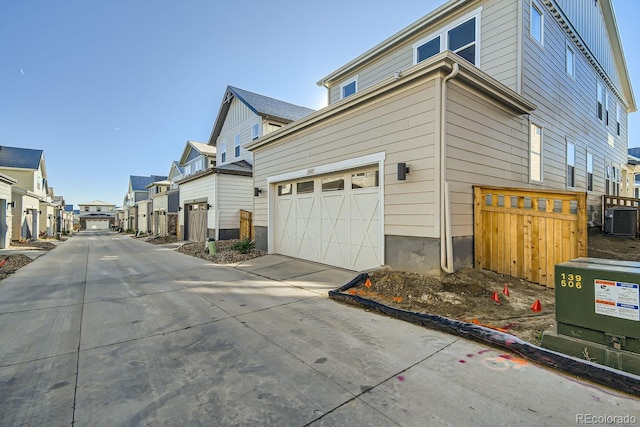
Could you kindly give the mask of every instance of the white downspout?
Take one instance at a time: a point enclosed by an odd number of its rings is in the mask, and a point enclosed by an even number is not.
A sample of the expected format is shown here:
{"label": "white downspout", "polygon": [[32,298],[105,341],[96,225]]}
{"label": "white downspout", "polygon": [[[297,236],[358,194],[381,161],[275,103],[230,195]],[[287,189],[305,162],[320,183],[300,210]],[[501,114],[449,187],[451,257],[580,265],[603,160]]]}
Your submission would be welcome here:
{"label": "white downspout", "polygon": [[214,216],[215,234],[215,238],[216,242],[219,241],[219,206],[218,202],[219,198],[218,192],[219,188],[219,173],[216,173],[214,183]]}
{"label": "white downspout", "polygon": [[453,272],[453,257],[451,227],[450,212],[449,187],[446,181],[446,116],[447,94],[447,82],[456,77],[459,71],[459,63],[454,63],[450,74],[445,77],[442,81],[441,93],[440,124],[440,180],[442,187],[440,198],[440,255],[441,269],[445,272],[449,273]]}

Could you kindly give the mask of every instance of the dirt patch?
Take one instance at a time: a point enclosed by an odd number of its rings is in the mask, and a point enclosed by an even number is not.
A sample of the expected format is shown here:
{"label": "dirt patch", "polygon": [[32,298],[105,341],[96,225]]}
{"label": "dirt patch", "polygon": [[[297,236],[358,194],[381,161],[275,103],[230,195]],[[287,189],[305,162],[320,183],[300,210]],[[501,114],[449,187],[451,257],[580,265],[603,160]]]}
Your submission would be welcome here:
{"label": "dirt patch", "polygon": [[158,245],[162,244],[175,243],[179,241],[178,237],[176,236],[158,236],[150,238],[146,241],[149,243]]}
{"label": "dirt patch", "polygon": [[255,249],[253,249],[246,253],[241,253],[232,249],[231,246],[240,241],[234,238],[233,240],[224,240],[216,242],[216,254],[210,254],[206,251],[204,243],[186,243],[176,250],[176,251],[189,255],[201,258],[217,264],[229,264],[236,263],[259,257],[265,255],[266,252]]}
{"label": "dirt patch", "polygon": [[4,279],[26,265],[32,262],[32,259],[24,255],[10,255],[8,256],[0,257],[0,280]]}
{"label": "dirt patch", "polygon": [[50,242],[43,240],[36,241],[20,240],[13,240],[10,245],[10,249],[25,250],[50,250],[55,249],[56,245]]}
{"label": "dirt patch", "polygon": [[[542,333],[555,324],[555,294],[553,289],[521,279],[489,271],[463,268],[440,279],[416,273],[384,270],[377,271],[370,274],[370,287],[363,284],[346,291],[393,307],[413,312],[428,313],[484,325],[509,333],[539,346]],[[640,239],[614,237],[597,233],[589,236],[589,257],[636,261],[640,261]],[[542,311],[536,312],[531,309],[537,300]]]}

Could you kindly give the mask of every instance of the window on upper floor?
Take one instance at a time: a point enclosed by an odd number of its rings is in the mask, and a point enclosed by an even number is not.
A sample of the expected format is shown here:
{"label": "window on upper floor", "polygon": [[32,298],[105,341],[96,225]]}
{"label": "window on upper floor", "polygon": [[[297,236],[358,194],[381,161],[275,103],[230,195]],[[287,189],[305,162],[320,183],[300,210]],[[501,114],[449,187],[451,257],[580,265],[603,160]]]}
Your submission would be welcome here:
{"label": "window on upper floor", "polygon": [[437,32],[413,44],[414,58],[414,64],[418,63],[432,57],[445,50],[450,50],[475,65],[479,67],[479,32],[480,8],[472,13],[466,16]]}
{"label": "window on upper floor", "polygon": [[605,107],[604,103],[605,101],[604,88],[601,82],[597,80],[597,115],[598,119],[602,120],[604,116],[604,109]]}
{"label": "window on upper floor", "polygon": [[254,124],[252,127],[252,140],[259,138],[259,124]]}
{"label": "window on upper floor", "polygon": [[221,154],[221,163],[227,162],[226,161],[226,142],[222,142],[221,145],[220,156]]}
{"label": "window on upper floor", "polygon": [[238,158],[239,156],[240,158],[240,136],[238,133],[234,138],[234,157]]}
{"label": "window on upper floor", "polygon": [[587,157],[586,173],[587,171],[587,190],[589,191],[593,191],[593,156],[592,154],[587,152],[586,159]]}
{"label": "window on upper floor", "polygon": [[619,137],[621,133],[621,124],[622,110],[620,105],[618,103],[616,106],[616,132]]}
{"label": "window on upper floor", "polygon": [[355,77],[341,84],[340,87],[341,99],[345,98],[357,92],[357,82],[358,76],[355,76]]}
{"label": "window on upper floor", "polygon": [[542,7],[538,5],[532,1],[530,11],[530,33],[531,37],[535,40],[542,46],[544,42],[544,16]]}
{"label": "window on upper floor", "polygon": [[566,72],[570,77],[574,78],[575,76],[575,53],[573,47],[568,44],[566,45],[565,60],[565,68]]}
{"label": "window on upper floor", "polygon": [[575,188],[575,144],[567,142],[566,152],[567,174],[567,187]]}
{"label": "window on upper floor", "polygon": [[604,100],[605,104],[604,105],[604,110],[605,125],[608,126],[609,126],[609,109],[608,111],[609,105],[609,94],[606,90]]}
{"label": "window on upper floor", "polygon": [[542,170],[543,172],[542,163],[543,134],[541,127],[532,123],[530,126],[530,181],[542,182]]}
{"label": "window on upper floor", "polygon": [[102,207],[99,206],[96,208],[97,212],[102,212]]}

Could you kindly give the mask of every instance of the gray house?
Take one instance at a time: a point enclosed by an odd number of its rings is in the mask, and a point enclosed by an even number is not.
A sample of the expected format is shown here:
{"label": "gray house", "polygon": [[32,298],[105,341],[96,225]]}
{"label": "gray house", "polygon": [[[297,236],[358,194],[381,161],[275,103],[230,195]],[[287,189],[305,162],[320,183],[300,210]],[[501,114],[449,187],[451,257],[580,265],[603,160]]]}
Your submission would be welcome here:
{"label": "gray house", "polygon": [[601,195],[619,192],[620,171],[627,160],[627,114],[637,110],[610,0],[451,0],[320,80],[318,84],[327,88],[329,106],[248,144],[257,166],[253,183],[262,191],[254,206],[257,245],[260,249],[357,270],[373,268],[386,264],[396,268],[428,272],[448,271],[473,264],[474,234],[473,185],[587,192],[589,213],[600,212]]}

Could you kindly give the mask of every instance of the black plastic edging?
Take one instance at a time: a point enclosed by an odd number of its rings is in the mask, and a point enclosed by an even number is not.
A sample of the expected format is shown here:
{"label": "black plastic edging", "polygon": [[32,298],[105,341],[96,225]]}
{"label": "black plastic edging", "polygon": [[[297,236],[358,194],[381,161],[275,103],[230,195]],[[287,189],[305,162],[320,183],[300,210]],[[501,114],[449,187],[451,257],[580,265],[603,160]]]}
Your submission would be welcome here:
{"label": "black plastic edging", "polygon": [[475,324],[426,313],[411,312],[395,308],[355,295],[342,293],[362,283],[369,277],[366,273],[362,273],[347,284],[335,290],[329,292],[329,298],[378,311],[384,314],[421,326],[437,330],[509,350],[529,360],[582,378],[609,387],[640,397],[640,376],[629,373],[543,348],[524,341],[519,338],[509,334]]}

